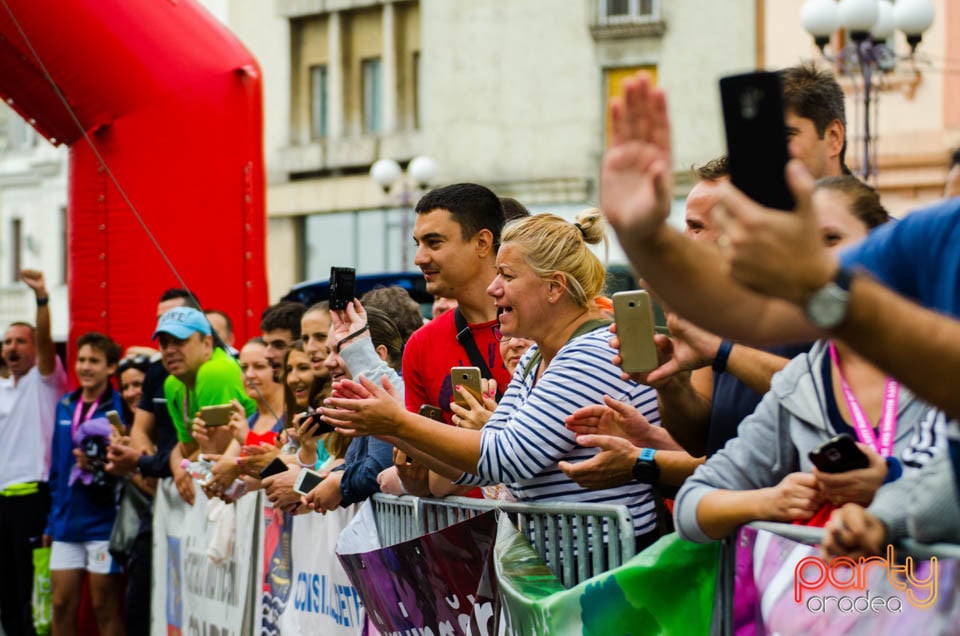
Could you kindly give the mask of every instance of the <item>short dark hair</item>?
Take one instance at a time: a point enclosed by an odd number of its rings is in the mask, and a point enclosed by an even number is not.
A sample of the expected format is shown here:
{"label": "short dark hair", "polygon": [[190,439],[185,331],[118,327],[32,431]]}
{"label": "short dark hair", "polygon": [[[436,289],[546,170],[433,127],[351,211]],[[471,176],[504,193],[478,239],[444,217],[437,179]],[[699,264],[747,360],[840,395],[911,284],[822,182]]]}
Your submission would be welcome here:
{"label": "short dark hair", "polygon": [[835,120],[839,120],[844,127],[844,138],[839,160],[845,173],[849,172],[845,165],[846,129],[845,104],[843,91],[832,72],[818,69],[813,62],[807,62],[783,69],[779,72],[782,80],[784,108],[799,117],[812,120],[819,137],[823,140],[827,127]]}
{"label": "short dark hair", "polygon": [[224,319],[227,329],[227,333],[232,334],[233,332],[233,325],[232,321],[228,315],[224,312],[220,310],[214,309],[208,309],[204,311],[204,315],[214,314],[218,315]]}
{"label": "short dark hair", "polygon": [[489,189],[481,185],[470,183],[458,183],[428,191],[418,202],[415,209],[417,214],[427,213],[436,209],[443,209],[449,211],[454,220],[460,225],[463,240],[469,240],[484,228],[492,232],[494,245],[499,245],[500,237],[504,222],[504,211],[500,199]]}
{"label": "short dark hair", "polygon": [[375,308],[382,311],[391,318],[399,332],[403,342],[407,341],[414,331],[423,326],[423,319],[419,304],[411,298],[408,292],[400,286],[391,286],[387,287],[377,287],[365,293],[360,300],[365,309]]}
{"label": "short dark hair", "polygon": [[91,331],[80,336],[77,341],[77,351],[87,345],[103,353],[106,358],[108,365],[118,364],[122,351],[121,347],[113,339],[106,335],[98,332]]}
{"label": "short dark hair", "polygon": [[267,332],[281,329],[290,330],[293,341],[301,338],[301,319],[307,308],[303,303],[288,301],[282,301],[266,308],[262,313],[260,328],[262,332]]}
{"label": "short dark hair", "polygon": [[182,288],[171,288],[164,291],[159,298],[159,302],[164,302],[166,301],[180,298],[185,300],[185,305],[200,310],[203,310],[198,298],[193,293],[186,289]]}
{"label": "short dark hair", "polygon": [[375,347],[382,345],[387,349],[388,358],[387,363],[395,370],[399,370],[402,359],[403,340],[396,324],[386,312],[374,307],[370,307],[366,309],[371,340]]}
{"label": "short dark hair", "polygon": [[713,182],[729,176],[729,167],[727,154],[722,156],[712,159],[699,166],[695,165],[691,166],[691,174],[695,180]]}
{"label": "short dark hair", "polygon": [[500,201],[503,209],[505,222],[516,219],[527,217],[531,215],[530,211],[521,203],[517,199],[510,197],[500,197]]}
{"label": "short dark hair", "polygon": [[842,175],[822,178],[816,181],[816,189],[828,189],[844,194],[849,198],[851,212],[858,219],[870,230],[889,221],[891,217],[882,204],[878,193],[874,188],[866,184],[856,177],[851,175]]}
{"label": "short dark hair", "polygon": [[955,165],[960,165],[960,147],[956,147],[951,153],[951,156],[949,166],[951,169]]}

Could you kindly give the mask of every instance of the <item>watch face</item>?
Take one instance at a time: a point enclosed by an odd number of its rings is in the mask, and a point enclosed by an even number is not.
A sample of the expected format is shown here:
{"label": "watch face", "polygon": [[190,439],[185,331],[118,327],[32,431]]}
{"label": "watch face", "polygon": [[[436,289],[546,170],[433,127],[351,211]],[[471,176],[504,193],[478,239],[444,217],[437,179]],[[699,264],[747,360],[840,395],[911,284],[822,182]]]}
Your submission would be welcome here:
{"label": "watch face", "polygon": [[659,468],[654,461],[650,460],[638,459],[634,466],[632,471],[634,480],[641,483],[650,484],[656,483],[659,479]]}
{"label": "watch face", "polygon": [[817,291],[809,300],[806,313],[809,319],[818,327],[828,329],[835,327],[841,323],[846,315],[848,306],[849,292],[830,282],[829,284]]}

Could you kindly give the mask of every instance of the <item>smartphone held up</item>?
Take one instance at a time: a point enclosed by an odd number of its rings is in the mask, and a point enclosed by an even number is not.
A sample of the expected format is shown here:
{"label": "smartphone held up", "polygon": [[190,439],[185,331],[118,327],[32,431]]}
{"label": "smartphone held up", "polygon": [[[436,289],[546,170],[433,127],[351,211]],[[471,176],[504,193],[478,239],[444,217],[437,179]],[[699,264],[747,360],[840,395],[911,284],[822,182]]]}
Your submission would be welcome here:
{"label": "smartphone held up", "polygon": [[356,274],[354,268],[346,267],[331,267],[331,272],[329,282],[329,306],[331,310],[342,310],[347,308],[351,303],[355,297],[355,290]]}
{"label": "smartphone held up", "polygon": [[731,182],[753,200],[767,207],[788,211],[795,209],[795,200],[786,182],[785,167],[789,159],[781,80],[779,73],[759,71],[747,74],[725,77],[720,80],[720,89],[727,144],[727,151]]}
{"label": "smartphone held up", "polygon": [[616,293],[612,296],[617,333],[620,343],[621,368],[628,373],[645,373],[658,367],[658,359],[654,336],[654,321],[650,296],[645,290],[633,290]]}

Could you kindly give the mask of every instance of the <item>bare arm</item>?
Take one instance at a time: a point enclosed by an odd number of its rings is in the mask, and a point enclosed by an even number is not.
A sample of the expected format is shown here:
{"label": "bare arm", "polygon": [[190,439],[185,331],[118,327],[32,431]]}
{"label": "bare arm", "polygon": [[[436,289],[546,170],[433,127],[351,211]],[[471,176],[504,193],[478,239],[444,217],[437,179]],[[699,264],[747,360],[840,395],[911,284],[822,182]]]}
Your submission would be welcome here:
{"label": "bare arm", "polygon": [[665,450],[656,452],[654,459],[660,471],[660,478],[658,483],[678,487],[705,461],[705,457],[695,457],[684,451],[675,451]]}
{"label": "bare arm", "polygon": [[960,393],[946,378],[956,378],[960,372],[960,321],[921,307],[889,290],[880,283],[865,275],[856,275],[852,284],[848,318],[835,330],[835,334],[878,367],[891,374],[923,399],[942,409],[952,418],[960,418]]}
{"label": "bare arm", "polygon": [[[658,386],[658,404],[662,425],[681,446],[692,455],[700,456],[706,453],[710,416],[711,401],[708,393],[706,397],[695,388],[690,378],[683,374],[678,374]],[[709,381],[712,387],[712,371],[705,369],[705,374],[710,376]],[[698,370],[694,374],[704,375]]]}
{"label": "bare arm", "polygon": [[789,361],[788,359],[771,353],[743,345],[735,344],[731,350],[727,363],[726,371],[758,393],[762,395],[770,390],[770,382],[773,375],[783,369]]}
{"label": "bare arm", "polygon": [[445,477],[430,470],[429,477],[429,488],[432,496],[440,498],[453,495],[463,495],[473,490],[474,486],[462,486],[455,484],[453,480]]}
{"label": "bare arm", "polygon": [[[430,483],[433,484],[435,480],[445,479],[450,481],[458,479],[465,472],[475,473],[479,457],[479,444],[478,442],[477,459],[470,470],[465,471],[454,467],[420,448],[409,440],[394,436],[380,436],[386,441],[394,445],[415,461],[427,467],[430,472]],[[457,427],[447,427],[456,431]]]}
{"label": "bare arm", "polygon": [[130,437],[134,448],[149,454],[154,454],[156,451],[156,447],[153,441],[153,429],[155,422],[155,417],[153,413],[137,408],[134,412],[134,420],[131,428]]}
{"label": "bare arm", "polygon": [[788,522],[810,519],[822,504],[815,477],[808,473],[790,473],[777,486],[752,490],[713,490],[702,497],[697,508],[697,522],[704,533],[715,540],[729,535],[741,525],[758,520],[764,520]]}
{"label": "bare arm", "polygon": [[[577,443],[583,446],[600,448],[599,452],[592,457],[578,462],[560,461],[558,466],[562,472],[579,485],[588,489],[604,489],[618,486],[634,481],[633,469],[641,452],[640,448],[633,446],[628,440],[616,436],[589,434],[577,436]],[[658,483],[674,486],[679,486],[705,459],[695,458],[684,451],[658,450],[654,456],[654,461],[660,472]]]}
{"label": "bare arm", "polygon": [[729,267],[722,253],[712,246],[690,240],[667,224],[672,198],[672,155],[669,118],[664,91],[653,88],[649,74],[640,74],[624,83],[624,97],[611,100],[611,145],[604,158],[601,176],[601,208],[614,229],[632,265],[649,286],[672,310],[709,330],[739,341],[761,344],[776,342],[798,342],[815,340],[817,335],[798,309],[783,301],[777,301],[749,290],[729,276]]}
{"label": "bare arm", "polygon": [[53,374],[56,369],[56,352],[52,337],[49,307],[49,295],[45,283],[43,273],[37,270],[23,269],[21,273],[21,278],[34,292],[37,303],[35,337],[38,370],[42,376],[47,377]]}

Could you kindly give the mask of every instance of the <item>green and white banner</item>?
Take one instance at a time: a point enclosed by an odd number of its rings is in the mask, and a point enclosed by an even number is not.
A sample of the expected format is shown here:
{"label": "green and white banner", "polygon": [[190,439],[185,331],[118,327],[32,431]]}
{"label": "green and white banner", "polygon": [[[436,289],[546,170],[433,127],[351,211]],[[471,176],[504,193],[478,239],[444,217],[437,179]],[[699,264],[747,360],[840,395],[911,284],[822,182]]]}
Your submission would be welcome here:
{"label": "green and white banner", "polygon": [[683,541],[675,534],[667,535],[620,567],[586,581],[567,591],[540,558],[525,536],[516,529],[506,516],[501,515],[494,557],[497,584],[508,633],[530,635],[581,634],[585,636],[644,635],[709,634],[712,620],[720,544],[701,545]]}

